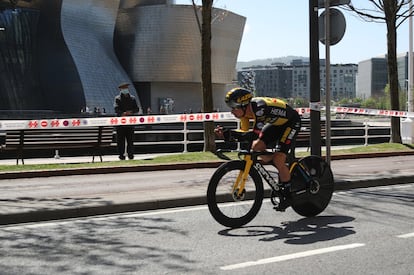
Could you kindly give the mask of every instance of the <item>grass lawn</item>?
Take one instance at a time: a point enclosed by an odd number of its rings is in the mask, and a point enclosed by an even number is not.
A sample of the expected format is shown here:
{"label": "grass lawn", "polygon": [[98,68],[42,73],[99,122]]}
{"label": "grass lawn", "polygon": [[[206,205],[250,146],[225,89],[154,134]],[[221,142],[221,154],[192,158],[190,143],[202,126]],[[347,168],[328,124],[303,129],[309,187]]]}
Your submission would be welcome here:
{"label": "grass lawn", "polygon": [[[219,160],[213,153],[209,152],[188,152],[190,153],[175,154],[160,156],[153,159],[143,160],[133,160],[105,162],[71,164],[50,164],[28,165],[0,165],[0,172],[28,171],[45,170],[56,170],[72,168],[92,168],[122,166],[130,166],[143,165],[160,164],[183,163],[217,161]],[[365,146],[358,146],[350,148],[336,150],[333,146],[331,150],[331,156],[338,155],[386,152],[399,152],[414,151],[414,145],[407,145],[392,143],[384,143]],[[295,155],[302,157],[310,154],[310,152],[299,152]],[[237,153],[230,153],[229,156],[233,158],[237,157]],[[322,155],[325,155],[325,151],[323,147]]]}

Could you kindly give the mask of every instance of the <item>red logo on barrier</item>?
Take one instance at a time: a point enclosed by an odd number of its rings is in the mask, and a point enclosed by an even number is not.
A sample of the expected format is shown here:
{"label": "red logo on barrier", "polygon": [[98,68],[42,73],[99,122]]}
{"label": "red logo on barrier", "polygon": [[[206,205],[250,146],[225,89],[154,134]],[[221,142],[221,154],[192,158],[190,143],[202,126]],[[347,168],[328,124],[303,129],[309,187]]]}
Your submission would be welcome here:
{"label": "red logo on barrier", "polygon": [[180,121],[186,121],[187,120],[187,116],[184,114],[182,115],[180,115]]}
{"label": "red logo on barrier", "polygon": [[147,118],[147,121],[150,123],[154,123],[155,121],[155,117],[150,116],[150,117]]}
{"label": "red logo on barrier", "polygon": [[194,115],[190,114],[192,115],[189,115],[189,118],[191,121],[194,120]]}
{"label": "red logo on barrier", "polygon": [[122,117],[120,122],[122,123],[120,124],[126,124],[127,120],[125,117]]}
{"label": "red logo on barrier", "polygon": [[66,126],[70,125],[69,124],[69,123],[66,119],[64,122],[63,120],[63,125]]}
{"label": "red logo on barrier", "polygon": [[196,114],[196,119],[199,120],[203,120],[203,114],[198,114],[197,116]]}
{"label": "red logo on barrier", "polygon": [[51,121],[51,127],[59,127],[60,124],[58,120],[55,120]]}
{"label": "red logo on barrier", "polygon": [[48,126],[48,122],[44,120],[43,121],[42,120],[40,124],[41,126],[42,127],[47,127]]}
{"label": "red logo on barrier", "polygon": [[117,118],[113,118],[110,120],[110,124],[118,124],[118,119]]}
{"label": "red logo on barrier", "polygon": [[138,121],[137,120],[135,117],[131,117],[129,120],[129,123],[134,124]]}
{"label": "red logo on barrier", "polygon": [[38,126],[38,122],[36,121],[30,121],[29,124],[29,128],[37,128]]}
{"label": "red logo on barrier", "polygon": [[72,126],[80,126],[81,122],[79,119],[76,119],[72,120]]}
{"label": "red logo on barrier", "polygon": [[212,115],[213,119],[219,119],[219,115],[218,114],[214,114]]}

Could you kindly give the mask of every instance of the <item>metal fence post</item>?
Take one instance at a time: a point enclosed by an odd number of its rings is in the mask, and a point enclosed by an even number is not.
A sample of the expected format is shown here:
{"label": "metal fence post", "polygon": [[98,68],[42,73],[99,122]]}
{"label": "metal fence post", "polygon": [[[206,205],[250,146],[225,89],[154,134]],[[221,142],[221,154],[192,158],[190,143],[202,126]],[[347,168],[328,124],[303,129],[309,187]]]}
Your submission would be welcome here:
{"label": "metal fence post", "polygon": [[187,126],[187,121],[184,121],[183,124],[184,129],[183,127],[184,138],[183,141],[184,148],[183,152],[185,153],[188,152],[187,148],[188,142],[187,135],[188,131]]}

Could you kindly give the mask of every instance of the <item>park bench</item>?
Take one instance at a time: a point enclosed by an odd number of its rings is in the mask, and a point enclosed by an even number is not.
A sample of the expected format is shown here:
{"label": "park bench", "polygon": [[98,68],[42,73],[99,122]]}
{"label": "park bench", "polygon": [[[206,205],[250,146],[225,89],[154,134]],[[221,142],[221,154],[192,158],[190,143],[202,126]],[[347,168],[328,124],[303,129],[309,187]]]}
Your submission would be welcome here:
{"label": "park bench", "polygon": [[83,148],[92,150],[92,163],[95,159],[95,156],[99,156],[102,163],[102,149],[105,147],[110,147],[113,142],[113,126],[97,126],[95,127],[69,128],[63,129],[37,129],[15,130],[6,130],[5,142],[2,146],[2,150],[16,151],[16,164],[19,164],[19,159],[24,165],[24,151],[28,150],[47,149],[57,150],[62,149],[81,149]]}

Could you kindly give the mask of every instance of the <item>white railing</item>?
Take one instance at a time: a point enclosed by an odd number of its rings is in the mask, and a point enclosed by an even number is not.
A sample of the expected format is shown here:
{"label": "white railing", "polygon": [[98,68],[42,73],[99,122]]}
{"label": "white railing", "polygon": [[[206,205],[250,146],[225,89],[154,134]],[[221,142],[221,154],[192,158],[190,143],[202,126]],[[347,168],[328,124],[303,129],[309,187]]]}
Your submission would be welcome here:
{"label": "white railing", "polygon": [[[372,130],[390,130],[390,126],[370,126],[368,123],[364,123],[364,125],[360,126],[341,128],[343,127],[335,127],[331,128],[331,140],[352,139],[359,139],[363,138],[364,140],[364,144],[365,146],[369,144],[370,139],[389,138],[391,137],[390,133],[386,134],[370,134],[371,129]],[[338,135],[332,134],[336,132],[334,131],[338,131],[340,130],[363,130],[365,134],[361,135]]]}
{"label": "white railing", "polygon": [[[148,130],[135,129],[135,135],[136,139],[134,143],[135,146],[173,145],[183,145],[183,152],[188,152],[189,145],[196,144],[204,144],[204,130],[200,128],[202,123],[198,121],[198,127],[194,130],[196,122],[182,122],[180,129],[173,130],[169,129],[164,130],[160,129]],[[337,143],[349,144],[349,143],[365,145],[372,143],[376,139],[390,139],[390,126],[385,125],[379,126],[372,125],[368,119],[359,125],[353,126],[331,127],[331,140]],[[171,140],[152,140],[140,141],[140,136],[146,136],[148,135],[169,136],[180,137],[179,139]],[[227,128],[230,129],[238,129],[239,125],[238,120],[229,120],[226,122],[233,125]],[[223,124],[223,121],[216,124]],[[174,126],[178,126],[176,122]],[[359,139],[363,142],[358,142]],[[301,146],[299,143],[297,147]],[[354,140],[351,143],[350,140]],[[308,146],[302,144],[302,146]]]}
{"label": "white railing", "polygon": [[[177,130],[168,129],[142,130],[138,128],[135,129],[135,137],[134,146],[142,146],[165,145],[183,145],[183,152],[188,152],[188,146],[192,144],[204,144],[204,131],[202,128],[203,122],[189,122],[185,121],[180,123],[175,122],[174,124],[175,128],[178,124],[179,126]],[[144,137],[148,135],[156,135],[159,137],[177,137],[179,136],[183,138],[172,140],[156,140],[140,141],[140,135]],[[235,119],[230,120],[223,120],[216,123],[216,125],[220,124],[221,125],[225,124],[230,125],[229,129],[238,129],[240,125],[239,121]],[[196,135],[202,138],[190,138],[191,135]],[[151,127],[154,127],[161,126],[156,124],[152,124]],[[216,141],[220,143],[224,141],[222,141]]]}

